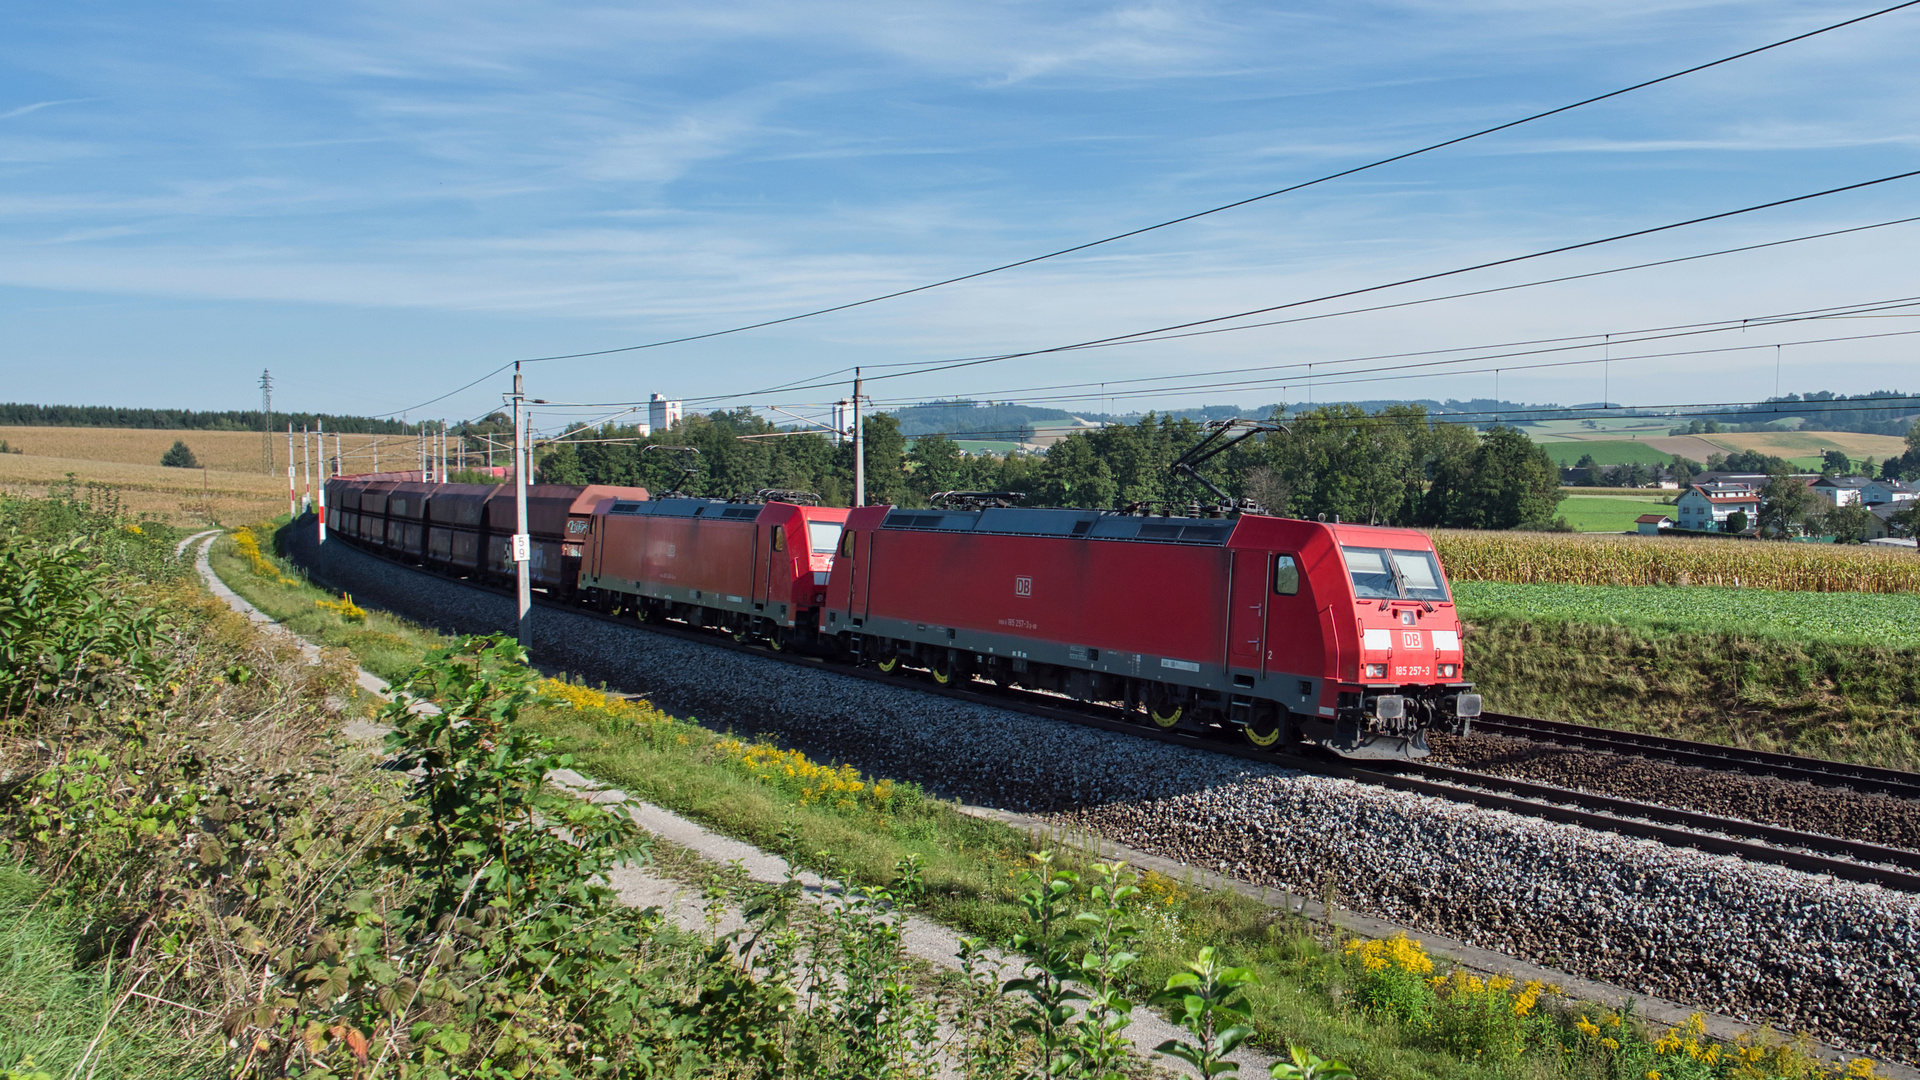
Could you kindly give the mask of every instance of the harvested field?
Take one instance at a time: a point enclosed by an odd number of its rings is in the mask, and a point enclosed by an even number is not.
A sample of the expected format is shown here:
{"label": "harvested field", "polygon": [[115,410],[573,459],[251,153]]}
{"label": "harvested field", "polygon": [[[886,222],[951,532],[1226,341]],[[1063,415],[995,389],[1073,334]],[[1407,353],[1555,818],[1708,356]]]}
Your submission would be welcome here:
{"label": "harvested field", "polygon": [[278,477],[218,470],[185,469],[71,458],[0,454],[0,490],[20,495],[45,496],[53,486],[63,485],[71,478],[79,487],[96,484],[110,486],[129,512],[184,526],[223,522],[229,524],[271,517],[286,510],[284,472]]}
{"label": "harvested field", "polygon": [[1785,458],[1817,456],[1825,449],[1841,449],[1855,459],[1872,456],[1879,460],[1905,453],[1905,441],[1899,437],[1845,432],[1813,431],[1716,433],[1704,438],[1729,450],[1757,450]]}
{"label": "harvested field", "polygon": [[[204,467],[217,471],[267,476],[260,432],[154,429],[0,426],[0,439],[26,455],[158,467],[161,458],[177,439],[186,442]],[[345,472],[372,472],[376,448],[384,464],[406,466],[417,461],[419,441],[414,436],[351,434],[326,438],[329,454],[338,442],[346,458]],[[271,473],[283,483],[287,459],[287,436],[281,431],[271,440],[273,465]],[[295,433],[294,456],[297,463],[301,453],[299,432]]]}

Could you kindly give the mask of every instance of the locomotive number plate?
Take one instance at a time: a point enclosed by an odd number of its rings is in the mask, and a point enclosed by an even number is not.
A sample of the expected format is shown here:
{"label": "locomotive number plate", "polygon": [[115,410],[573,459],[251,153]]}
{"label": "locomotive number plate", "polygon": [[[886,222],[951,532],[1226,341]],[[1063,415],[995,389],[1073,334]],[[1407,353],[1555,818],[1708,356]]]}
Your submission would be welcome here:
{"label": "locomotive number plate", "polygon": [[1431,673],[1430,667],[1423,665],[1397,665],[1393,668],[1395,677],[1406,678],[1430,677]]}

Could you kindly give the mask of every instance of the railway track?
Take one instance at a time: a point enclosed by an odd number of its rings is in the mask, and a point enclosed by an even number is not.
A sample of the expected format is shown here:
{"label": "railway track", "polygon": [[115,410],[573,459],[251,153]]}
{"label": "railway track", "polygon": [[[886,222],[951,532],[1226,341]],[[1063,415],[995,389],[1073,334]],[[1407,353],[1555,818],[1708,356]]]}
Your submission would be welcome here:
{"label": "railway track", "polygon": [[[1404,762],[1385,767],[1359,767],[1346,762],[1260,750],[1214,732],[1163,729],[1121,709],[1025,690],[980,684],[942,686],[907,669],[891,674],[734,640],[721,632],[641,622],[535,594],[533,602],[554,610],[625,627],[963,701],[1108,730],[1205,751],[1603,831],[1915,893],[1920,893],[1920,852],[1910,851],[1421,762]],[[1840,772],[1819,769],[1827,763],[1666,739],[1680,746],[1731,750],[1731,755],[1700,754],[1708,768],[1749,770],[1768,767],[1762,758],[1775,758],[1829,778],[1827,785],[1850,784]],[[1569,728],[1561,738],[1591,738],[1597,743],[1619,733],[1517,717],[1496,716],[1488,727],[1516,722]],[[355,549],[394,565],[493,595],[506,594],[503,589]],[[1646,741],[1638,752],[1651,755],[1656,745]]]}
{"label": "railway track", "polygon": [[1920,774],[1830,761],[1514,715],[1486,713],[1472,723],[1477,731],[1660,760],[1669,763],[1777,777],[1831,787],[1846,787],[1861,792],[1920,799]]}

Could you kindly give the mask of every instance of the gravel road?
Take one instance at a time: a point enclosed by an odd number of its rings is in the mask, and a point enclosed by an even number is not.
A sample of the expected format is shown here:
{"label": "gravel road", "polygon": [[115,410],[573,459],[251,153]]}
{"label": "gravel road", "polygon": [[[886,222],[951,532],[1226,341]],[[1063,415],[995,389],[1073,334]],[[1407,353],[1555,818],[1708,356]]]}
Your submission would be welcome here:
{"label": "gravel road", "polygon": [[[1046,815],[1132,846],[1272,886],[1318,895],[1331,884],[1341,905],[1594,979],[1820,1038],[1879,1057],[1920,1064],[1920,897],[1408,794],[1105,732],[818,671],[540,608],[533,624],[539,661],[626,690],[714,726],[774,736],[809,753],[975,803]],[[292,553],[321,580],[376,605],[450,632],[509,629],[512,601],[382,562],[337,542],[317,552],[303,529]]]}

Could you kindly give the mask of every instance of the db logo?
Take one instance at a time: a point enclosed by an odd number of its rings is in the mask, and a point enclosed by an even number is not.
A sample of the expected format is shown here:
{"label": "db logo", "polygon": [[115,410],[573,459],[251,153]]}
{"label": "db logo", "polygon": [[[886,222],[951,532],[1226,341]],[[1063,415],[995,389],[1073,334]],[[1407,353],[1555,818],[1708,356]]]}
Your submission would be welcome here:
{"label": "db logo", "polygon": [[1017,597],[1032,597],[1032,578],[1027,576],[1016,576],[1014,584],[1014,592]]}
{"label": "db logo", "polygon": [[1418,631],[1403,631],[1403,647],[1409,649],[1421,649],[1423,646],[1422,633]]}

